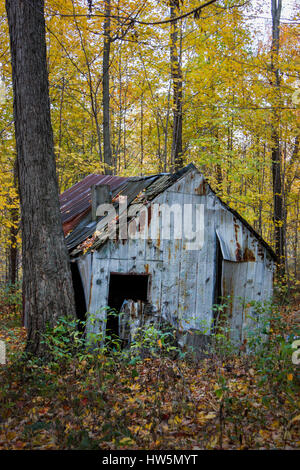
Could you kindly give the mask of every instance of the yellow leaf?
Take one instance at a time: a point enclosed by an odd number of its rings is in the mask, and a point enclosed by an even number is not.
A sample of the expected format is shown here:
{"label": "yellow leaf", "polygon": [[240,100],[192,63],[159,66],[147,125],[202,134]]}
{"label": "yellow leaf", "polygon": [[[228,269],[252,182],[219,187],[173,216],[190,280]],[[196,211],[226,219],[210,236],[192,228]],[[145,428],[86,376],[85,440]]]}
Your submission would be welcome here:
{"label": "yellow leaf", "polygon": [[216,413],[212,412],[208,413],[205,417],[205,419],[209,420],[210,419],[214,419],[216,417]]}
{"label": "yellow leaf", "polygon": [[287,379],[288,381],[292,381],[293,379],[293,373],[292,375],[291,373],[287,375]]}
{"label": "yellow leaf", "polygon": [[122,445],[134,445],[136,444],[134,440],[130,438],[126,437],[123,438],[118,442]]}
{"label": "yellow leaf", "polygon": [[216,434],[215,436],[212,436],[208,445],[208,448],[213,448],[218,444],[219,438]]}
{"label": "yellow leaf", "polygon": [[134,391],[138,391],[140,389],[140,385],[137,383],[135,383],[129,387],[130,389]]}
{"label": "yellow leaf", "polygon": [[174,421],[175,424],[180,424],[182,422],[182,418],[178,417],[180,416],[175,416]]}

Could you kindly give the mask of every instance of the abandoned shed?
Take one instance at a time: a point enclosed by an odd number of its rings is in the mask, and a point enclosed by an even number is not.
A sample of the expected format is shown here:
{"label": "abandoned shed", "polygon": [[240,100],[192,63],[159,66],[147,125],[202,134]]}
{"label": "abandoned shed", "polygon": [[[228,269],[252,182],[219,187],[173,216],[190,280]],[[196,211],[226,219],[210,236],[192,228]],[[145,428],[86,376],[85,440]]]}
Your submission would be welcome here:
{"label": "abandoned shed", "polygon": [[[226,309],[232,331],[232,338],[238,343],[243,341],[246,324],[251,326],[249,300],[265,301],[271,297],[275,255],[268,245],[241,216],[220,200],[194,165],[190,164],[175,174],[160,174],[151,176],[123,178],[114,176],[90,175],[63,193],[60,197],[63,227],[70,255],[78,318],[84,319],[87,312],[95,317],[97,321],[88,323],[88,331],[99,331],[104,333],[107,326],[129,342],[137,327],[148,321],[164,321],[173,326],[181,335],[181,342],[190,341],[190,332],[194,330],[204,333],[207,337],[216,327],[217,320],[216,311],[213,306],[226,300]],[[106,326],[108,306],[119,312],[126,312],[122,318],[116,316]]]}

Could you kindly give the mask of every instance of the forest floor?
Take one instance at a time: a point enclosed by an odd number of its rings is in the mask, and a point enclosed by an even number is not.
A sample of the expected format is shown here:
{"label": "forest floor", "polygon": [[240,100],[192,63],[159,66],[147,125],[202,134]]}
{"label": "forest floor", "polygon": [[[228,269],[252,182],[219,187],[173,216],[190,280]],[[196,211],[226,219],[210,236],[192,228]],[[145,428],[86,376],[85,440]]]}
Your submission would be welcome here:
{"label": "forest floor", "polygon": [[230,357],[211,357],[197,363],[185,360],[172,360],[167,357],[146,358],[131,364],[100,355],[96,358],[55,361],[48,364],[26,358],[22,352],[26,341],[26,331],[20,325],[19,319],[9,312],[1,312],[0,339],[7,342],[7,363],[0,366],[0,449],[154,449],[191,449],[296,449],[300,447],[299,379],[292,370],[282,370],[283,363],[273,364],[272,369],[263,371],[249,357],[237,355]]}

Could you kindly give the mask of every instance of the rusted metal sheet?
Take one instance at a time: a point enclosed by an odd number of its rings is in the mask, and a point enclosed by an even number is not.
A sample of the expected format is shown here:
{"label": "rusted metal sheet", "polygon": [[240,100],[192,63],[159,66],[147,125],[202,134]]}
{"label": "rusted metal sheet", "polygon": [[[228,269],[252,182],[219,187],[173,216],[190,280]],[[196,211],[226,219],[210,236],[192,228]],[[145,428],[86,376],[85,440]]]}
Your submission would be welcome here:
{"label": "rusted metal sheet", "polygon": [[[143,178],[139,180],[127,178],[122,185],[112,190],[112,200],[116,208],[118,204],[118,196],[126,196],[129,207],[132,202],[141,194],[147,185],[150,185],[158,176]],[[96,229],[96,227],[99,222],[92,221],[90,210],[89,213],[84,217],[82,219],[66,239],[68,249],[71,250],[78,246],[88,238],[92,236]],[[91,248],[95,249],[105,243],[109,235],[109,226],[103,228],[103,232],[100,237],[91,244]],[[81,251],[80,247],[73,255],[78,255]]]}
{"label": "rusted metal sheet", "polygon": [[90,174],[67,190],[60,195],[60,204],[62,221],[65,234],[75,227],[90,208],[91,206],[91,189],[92,185],[103,184],[108,184],[113,192],[124,183],[128,178],[113,176],[109,176],[93,174]]}
{"label": "rusted metal sheet", "polygon": [[223,258],[228,261],[241,262],[252,261],[250,262],[256,261],[260,257],[262,262],[264,255],[264,248],[259,257],[259,241],[253,237],[253,235],[243,226],[242,222],[236,219],[236,217],[221,206],[219,206],[219,210],[217,216],[217,226],[216,231],[221,247]]}
{"label": "rusted metal sheet", "polygon": [[84,217],[89,213],[90,209],[90,206],[89,208],[77,215],[70,220],[66,221],[63,225],[64,236],[66,237],[73,229],[73,228],[77,226]]}

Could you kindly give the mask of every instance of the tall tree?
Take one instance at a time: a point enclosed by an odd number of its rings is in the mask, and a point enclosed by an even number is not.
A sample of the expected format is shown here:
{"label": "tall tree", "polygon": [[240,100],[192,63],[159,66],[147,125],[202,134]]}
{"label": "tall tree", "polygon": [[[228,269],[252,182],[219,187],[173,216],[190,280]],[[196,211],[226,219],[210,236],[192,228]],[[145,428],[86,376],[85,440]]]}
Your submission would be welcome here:
{"label": "tall tree", "polygon": [[110,0],[105,0],[104,3],[105,9],[104,16],[105,14],[104,23],[104,35],[103,58],[103,150],[104,162],[105,166],[104,169],[106,174],[112,174],[112,155],[111,144],[110,121],[110,91],[109,87],[110,79],[109,81],[110,75],[109,71],[110,69],[110,48],[111,44],[110,27],[110,23],[111,7]]}
{"label": "tall tree", "polygon": [[[182,142],[182,92],[183,82],[181,64],[181,49],[179,46],[179,30],[177,21],[172,21],[171,24],[170,47],[171,69],[171,76],[173,87],[173,128],[172,137],[171,160],[175,170],[178,170],[183,167]],[[179,12],[180,8],[180,0],[170,0],[170,19],[173,20]]]}
{"label": "tall tree", "polygon": [[285,231],[283,199],[283,194],[281,170],[280,128],[280,113],[279,109],[280,93],[280,76],[278,63],[279,53],[280,25],[280,20],[282,4],[282,0],[271,0],[272,26],[271,64],[271,70],[272,76],[271,81],[271,85],[274,91],[274,106],[273,117],[271,125],[272,151],[272,166],[273,188],[274,212],[275,236],[275,249],[280,265],[280,275],[284,274],[284,265]]}
{"label": "tall tree", "polygon": [[21,212],[24,313],[28,332],[27,351],[42,356],[45,352],[45,346],[41,340],[41,333],[45,330],[46,324],[53,325],[58,317],[64,315],[75,315],[74,294],[67,250],[64,239],[61,221],[52,130],[51,126],[46,54],[44,10],[44,0],[38,0],[34,2],[19,0],[6,0],[6,8],[9,28],[14,100],[14,118],[18,165],[18,176]]}
{"label": "tall tree", "polygon": [[[14,204],[10,211],[11,220],[10,235],[9,258],[9,273],[8,279],[11,285],[14,286],[18,279],[18,245],[17,241],[18,229],[18,218],[19,220],[18,208],[16,204]],[[13,171],[14,175],[13,179],[14,187],[17,188],[17,160],[15,160]]]}

